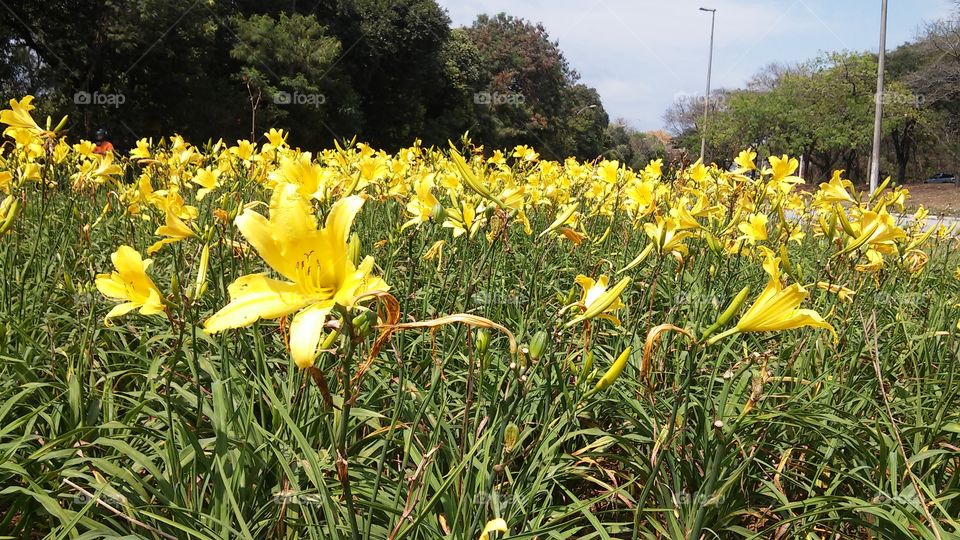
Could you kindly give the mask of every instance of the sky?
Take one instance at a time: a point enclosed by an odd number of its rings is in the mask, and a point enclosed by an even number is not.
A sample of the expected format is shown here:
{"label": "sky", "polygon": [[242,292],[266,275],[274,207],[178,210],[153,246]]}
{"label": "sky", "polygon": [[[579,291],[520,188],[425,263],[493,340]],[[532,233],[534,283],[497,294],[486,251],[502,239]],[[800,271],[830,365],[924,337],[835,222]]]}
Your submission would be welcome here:
{"label": "sky", "polygon": [[[597,89],[611,120],[621,119],[643,131],[663,128],[663,113],[678,95],[704,95],[710,34],[710,14],[697,9],[701,7],[717,9],[712,82],[713,88],[741,88],[751,76],[772,62],[796,64],[830,51],[878,51],[881,0],[437,0],[446,9],[455,26],[469,26],[479,13],[495,14],[500,12],[542,23],[584,83]],[[888,0],[887,51],[915,38],[925,23],[951,15],[954,3],[950,0]]]}

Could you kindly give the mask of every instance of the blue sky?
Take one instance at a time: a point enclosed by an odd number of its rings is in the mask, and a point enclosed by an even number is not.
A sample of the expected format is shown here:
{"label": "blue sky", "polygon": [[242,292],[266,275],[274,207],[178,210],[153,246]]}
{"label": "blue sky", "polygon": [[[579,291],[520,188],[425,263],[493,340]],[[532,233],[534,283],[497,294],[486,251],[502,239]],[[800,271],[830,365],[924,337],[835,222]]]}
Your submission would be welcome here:
{"label": "blue sky", "polygon": [[[737,88],[743,85],[751,76],[770,62],[797,63],[832,50],[874,51],[878,50],[881,0],[457,0],[437,0],[446,8],[455,26],[470,25],[478,14],[503,12],[543,24],[553,40],[557,40],[572,67],[581,74],[581,81],[597,89],[612,120],[621,118],[643,131],[663,127],[662,114],[678,94],[700,94],[704,91],[709,40],[710,14],[698,10],[699,6],[717,9],[716,32],[713,71],[713,87]],[[949,0],[889,0],[887,50],[914,38],[925,22],[950,15],[954,3]]]}

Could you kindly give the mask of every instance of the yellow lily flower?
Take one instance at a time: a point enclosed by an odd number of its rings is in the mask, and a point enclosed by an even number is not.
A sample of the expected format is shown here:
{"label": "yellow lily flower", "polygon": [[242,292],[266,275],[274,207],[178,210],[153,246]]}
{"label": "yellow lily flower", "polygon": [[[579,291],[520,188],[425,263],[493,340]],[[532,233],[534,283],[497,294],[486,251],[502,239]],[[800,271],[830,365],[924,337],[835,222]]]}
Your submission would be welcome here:
{"label": "yellow lily flower", "polygon": [[770,181],[778,181],[792,178],[793,173],[799,168],[799,161],[795,158],[790,158],[785,153],[782,157],[770,156],[768,160],[771,166],[772,177]]}
{"label": "yellow lily flower", "polygon": [[766,240],[768,238],[767,229],[768,217],[763,214],[750,214],[745,222],[740,223],[738,229],[744,234],[741,238],[746,240],[750,245],[754,245],[758,241]]}
{"label": "yellow lily flower", "polygon": [[281,129],[271,128],[265,135],[271,147],[276,148],[282,147],[286,145],[286,141],[288,134]]}
{"label": "yellow lily flower", "polygon": [[852,181],[840,178],[844,170],[835,170],[831,179],[829,182],[820,184],[820,189],[817,195],[817,200],[830,204],[838,202],[846,202],[855,203],[856,201],[848,191],[847,186],[852,187]]}
{"label": "yellow lily flower", "polygon": [[738,165],[738,172],[742,172],[755,170],[756,166],[754,161],[758,154],[754,151],[749,149],[740,152],[738,156],[734,160],[735,164]]}
{"label": "yellow lily flower", "polygon": [[77,190],[81,190],[91,185],[98,185],[102,184],[111,177],[122,175],[123,170],[118,165],[113,162],[113,153],[108,153],[100,157],[83,161],[78,172],[71,175],[71,181],[72,189]]}
{"label": "yellow lily flower", "polygon": [[490,533],[495,532],[508,532],[508,528],[506,522],[501,517],[487,522],[482,530],[478,540],[489,540]]}
{"label": "yellow lily flower", "polygon": [[571,204],[560,210],[555,220],[542,232],[537,236],[540,238],[553,232],[568,224],[575,224],[576,220],[575,215],[574,215],[578,207],[578,204]]}
{"label": "yellow lily flower", "polygon": [[678,202],[677,206],[673,207],[669,210],[670,217],[676,220],[679,229],[697,229],[701,226],[695,217],[686,206],[687,202],[685,197]]}
{"label": "yellow lily flower", "polygon": [[325,319],[336,305],[352,307],[359,296],[376,291],[385,291],[390,288],[381,278],[371,275],[375,259],[368,257],[355,267],[347,240],[353,220],[365,201],[359,196],[350,196],[336,202],[331,209],[323,228],[319,228],[311,207],[294,184],[283,184],[277,188],[271,199],[269,219],[249,209],[235,219],[236,227],[267,264],[289,281],[274,279],[262,273],[242,276],[229,286],[230,303],[208,319],[203,326],[207,333],[216,333],[227,329],[247,326],[260,319],[273,319],[296,313],[290,327],[290,352],[297,366],[303,368],[312,367],[322,338]]}
{"label": "yellow lily flower", "polygon": [[150,145],[150,141],[145,138],[140,138],[136,143],[136,148],[132,149],[130,152],[131,157],[138,159],[149,159],[151,156]]}
{"label": "yellow lily flower", "polygon": [[21,209],[21,204],[19,199],[13,194],[8,194],[0,204],[0,237],[12,229],[13,225],[17,218]]}
{"label": "yellow lily flower", "polygon": [[867,263],[861,263],[856,265],[856,270],[860,272],[871,273],[878,271],[884,266],[884,260],[882,254],[877,251],[872,249],[869,249],[864,253],[867,258]]}
{"label": "yellow lily flower", "polygon": [[512,155],[513,157],[529,162],[535,161],[539,158],[539,154],[529,147],[525,145],[516,146]]}
{"label": "yellow lily flower", "polygon": [[221,173],[219,170],[215,170],[208,168],[199,168],[196,172],[191,181],[202,188],[198,190],[196,197],[198,201],[202,201],[206,196],[208,194],[219,186],[219,177]]}
{"label": "yellow lily flower", "polygon": [[894,247],[894,241],[907,237],[905,231],[896,225],[895,219],[884,208],[878,212],[863,211],[858,224],[851,223],[858,236],[852,240],[841,253],[853,251],[865,245],[872,249],[884,252],[890,252]]}
{"label": "yellow lily flower", "polygon": [[97,289],[105,296],[113,300],[125,302],[116,306],[106,315],[105,320],[125,314],[134,309],[139,308],[139,312],[144,315],[152,315],[164,313],[164,306],[159,290],[152,280],[146,273],[152,262],[151,258],[144,260],[136,250],[123,244],[110,256],[116,271],[109,274],[98,274],[95,281]]}
{"label": "yellow lily flower", "polygon": [[644,224],[644,230],[648,237],[651,239],[659,254],[671,254],[680,260],[688,254],[688,247],[682,242],[693,235],[690,231],[680,231],[680,223],[675,219],[670,217],[663,219],[658,217],[655,223],[648,223]]}
{"label": "yellow lily flower", "polygon": [[609,277],[603,274],[596,280],[581,274],[576,277],[575,281],[583,290],[580,301],[562,309],[561,313],[574,306],[578,306],[584,311],[565,325],[568,327],[593,318],[602,318],[619,325],[620,321],[611,313],[626,306],[620,299],[620,296],[630,282],[630,278],[626,277],[620,280],[613,288],[609,288]]}
{"label": "yellow lily flower", "polygon": [[802,184],[805,182],[798,176],[794,175],[799,166],[799,161],[795,158],[789,158],[785,153],[782,157],[770,156],[768,160],[771,166],[769,172],[773,173],[768,185],[769,190],[774,192],[785,193],[789,192],[796,184]]}
{"label": "yellow lily flower", "polygon": [[312,160],[312,155],[309,151],[301,154],[281,157],[279,168],[268,175],[268,179],[276,184],[283,183],[288,183],[296,185],[301,195],[306,198],[323,199],[324,181],[324,169]]}
{"label": "yellow lily flower", "polygon": [[406,210],[413,216],[401,226],[401,232],[411,226],[416,226],[430,220],[439,204],[438,200],[432,193],[433,184],[430,177],[425,177],[416,182],[415,187],[415,196],[410,200],[406,206]]}
{"label": "yellow lily flower", "polygon": [[156,229],[155,234],[164,237],[164,238],[151,245],[147,250],[148,255],[152,255],[161,249],[165,245],[175,243],[187,238],[194,236],[194,232],[187,224],[168,208],[165,215],[165,224]]}
{"label": "yellow lily flower", "polygon": [[30,111],[35,108],[31,103],[35,97],[31,95],[27,95],[18,102],[16,99],[11,99],[9,102],[11,108],[0,111],[0,122],[8,126],[2,134],[7,135],[16,131],[23,131],[28,132],[35,136],[39,136],[47,132],[42,129],[32,117]]}
{"label": "yellow lily flower", "polygon": [[802,286],[796,283],[784,288],[780,279],[780,258],[768,255],[763,265],[769,276],[768,284],[764,290],[733,328],[708,340],[708,345],[730,335],[741,332],[757,332],[780,331],[810,326],[828,329],[836,337],[835,329],[815,311],[810,309],[799,309],[799,306],[808,294]]}
{"label": "yellow lily flower", "polygon": [[911,249],[904,257],[904,267],[912,274],[918,274],[922,272],[929,260],[929,257],[926,252],[916,249]]}
{"label": "yellow lily flower", "polygon": [[653,210],[656,200],[656,186],[655,182],[651,180],[633,183],[624,190],[624,194],[626,198],[625,202],[628,209],[634,212],[636,216],[641,217],[647,215]]}
{"label": "yellow lily flower", "polygon": [[825,282],[819,281],[816,285],[818,289],[820,289],[837,295],[840,300],[845,303],[851,303],[855,294],[853,290],[839,284],[832,284]]}
{"label": "yellow lily flower", "polygon": [[602,160],[598,165],[596,169],[597,177],[603,182],[607,184],[612,184],[616,183],[618,176],[618,172],[620,168],[620,163],[617,161]]}
{"label": "yellow lily flower", "polygon": [[445,209],[447,218],[441,226],[453,229],[453,234],[455,238],[467,233],[469,238],[472,238],[486,219],[483,215],[485,209],[482,203],[476,207],[468,200],[464,199],[457,207],[452,207]]}
{"label": "yellow lily flower", "polygon": [[643,178],[649,180],[659,180],[662,175],[663,159],[656,159],[649,162],[642,172]]}
{"label": "yellow lily flower", "polygon": [[437,270],[439,271],[442,265],[443,259],[443,251],[446,244],[446,240],[438,240],[421,256],[421,260],[430,260],[437,259]]}

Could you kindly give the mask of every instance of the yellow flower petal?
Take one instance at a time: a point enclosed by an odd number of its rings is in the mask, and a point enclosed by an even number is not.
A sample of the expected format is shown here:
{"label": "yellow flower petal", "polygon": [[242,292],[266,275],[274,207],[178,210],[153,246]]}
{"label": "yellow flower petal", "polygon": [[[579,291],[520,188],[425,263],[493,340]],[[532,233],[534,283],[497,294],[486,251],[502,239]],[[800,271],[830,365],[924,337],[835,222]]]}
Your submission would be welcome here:
{"label": "yellow flower petal", "polygon": [[300,292],[295,284],[272,279],[263,274],[254,274],[240,277],[229,287],[230,303],[204,322],[204,330],[208,333],[216,333],[227,329],[247,326],[260,319],[268,319],[277,318],[294,312],[309,304],[311,300]]}
{"label": "yellow flower petal", "polygon": [[291,355],[297,367],[304,369],[312,366],[318,353],[317,349],[324,335],[324,321],[335,305],[331,300],[310,306],[300,312],[293,318],[290,328],[290,349]]}
{"label": "yellow flower petal", "polygon": [[506,522],[501,518],[497,518],[487,522],[484,527],[479,537],[479,540],[489,540],[489,534],[492,532],[508,532],[508,528]]}

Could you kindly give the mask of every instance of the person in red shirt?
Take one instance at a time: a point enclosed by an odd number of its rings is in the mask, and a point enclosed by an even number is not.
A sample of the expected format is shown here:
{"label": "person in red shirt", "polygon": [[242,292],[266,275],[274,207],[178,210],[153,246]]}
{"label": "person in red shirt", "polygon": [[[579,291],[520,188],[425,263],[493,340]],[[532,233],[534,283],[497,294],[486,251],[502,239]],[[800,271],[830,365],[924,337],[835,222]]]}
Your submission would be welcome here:
{"label": "person in red shirt", "polygon": [[108,139],[108,132],[102,128],[97,130],[95,138],[97,143],[93,153],[100,154],[105,154],[108,152],[113,152],[114,148],[112,144]]}

